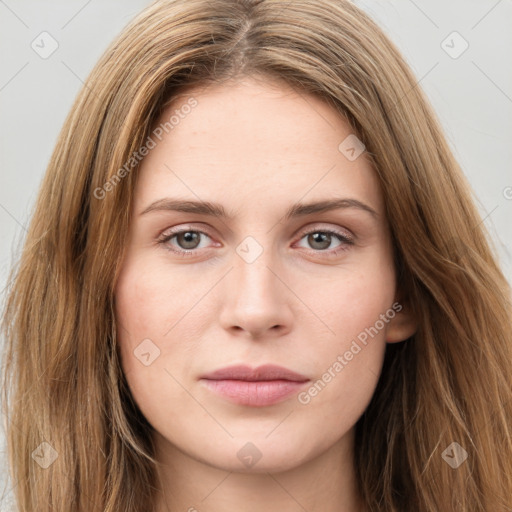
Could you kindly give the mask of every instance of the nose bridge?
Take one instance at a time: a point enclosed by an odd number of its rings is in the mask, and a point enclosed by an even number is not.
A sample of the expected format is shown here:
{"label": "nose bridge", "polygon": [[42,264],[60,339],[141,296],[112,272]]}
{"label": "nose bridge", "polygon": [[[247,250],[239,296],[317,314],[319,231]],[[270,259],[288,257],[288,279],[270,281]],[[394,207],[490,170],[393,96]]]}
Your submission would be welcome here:
{"label": "nose bridge", "polygon": [[[221,315],[221,321],[224,328],[241,328],[254,334],[260,334],[267,330],[278,326],[282,328],[290,324],[291,316],[285,286],[276,276],[276,268],[281,268],[270,246],[265,246],[253,237],[246,237],[236,248],[233,257],[233,269],[227,277],[225,293]],[[268,236],[266,243],[270,244]]]}
{"label": "nose bridge", "polygon": [[265,245],[252,236],[247,236],[236,248],[236,256],[233,263],[234,267],[232,278],[234,282],[237,295],[239,299],[238,303],[252,303],[255,307],[260,301],[265,300],[264,304],[268,304],[268,301],[275,301],[281,290],[277,290],[280,284],[269,268],[276,266],[275,256],[270,245],[269,237],[266,238]]}

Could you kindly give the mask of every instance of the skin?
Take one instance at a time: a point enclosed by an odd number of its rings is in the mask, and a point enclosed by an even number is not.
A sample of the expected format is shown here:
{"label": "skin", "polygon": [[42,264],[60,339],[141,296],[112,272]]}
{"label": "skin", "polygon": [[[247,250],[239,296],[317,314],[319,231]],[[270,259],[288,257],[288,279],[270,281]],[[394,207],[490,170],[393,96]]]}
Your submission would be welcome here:
{"label": "skin", "polygon": [[[372,398],[381,371],[386,343],[404,341],[414,333],[417,324],[404,307],[344,366],[307,404],[299,402],[297,393],[272,406],[256,407],[235,404],[212,392],[199,380],[205,373],[234,364],[279,364],[302,374],[317,382],[367,327],[373,326],[397,299],[391,239],[379,182],[364,153],[352,162],[337,147],[353,131],[334,109],[314,96],[299,95],[283,83],[254,77],[190,91],[174,100],[158,122],[163,122],[192,95],[199,103],[147,155],[141,165],[127,245],[116,290],[116,311],[122,367],[135,400],[153,428],[161,483],[157,511],[295,511],[352,512],[364,509],[354,478],[354,426]],[[167,197],[193,201],[202,200],[221,204],[232,219],[163,209],[142,213],[150,204]],[[335,198],[355,198],[375,210],[376,216],[353,206],[286,219],[285,212],[295,202],[306,203]],[[248,235],[257,241],[263,252],[249,264],[236,250]],[[236,454],[250,441],[262,457],[250,467],[243,464]],[[147,367],[133,353],[145,338],[152,340],[145,350],[158,355]],[[194,239],[177,236],[165,243],[157,242],[173,228],[196,232]],[[353,245],[325,233],[329,229],[353,238]],[[173,250],[192,253],[191,257],[178,256]],[[321,234],[307,237],[308,229]]]}

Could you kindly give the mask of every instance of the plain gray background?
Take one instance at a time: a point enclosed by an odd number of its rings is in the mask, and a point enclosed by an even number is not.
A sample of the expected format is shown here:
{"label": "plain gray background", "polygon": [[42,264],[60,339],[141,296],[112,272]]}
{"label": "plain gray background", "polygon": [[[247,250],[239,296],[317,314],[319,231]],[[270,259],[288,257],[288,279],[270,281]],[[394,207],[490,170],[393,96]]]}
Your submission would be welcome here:
{"label": "plain gray background", "polygon": [[[453,150],[471,184],[477,198],[483,221],[489,229],[498,248],[502,267],[508,279],[512,283],[512,172],[509,165],[512,160],[512,30],[512,0],[506,0],[359,0],[355,2],[373,17],[402,51],[437,113]],[[102,53],[113,38],[150,1],[144,0],[0,0],[0,277],[1,301],[12,255],[18,255],[41,180],[63,122],[83,82]],[[9,490],[15,483],[8,484],[4,464],[5,448],[0,448],[0,512],[10,510]],[[41,32],[47,32],[59,45],[51,56],[43,58],[30,46],[38,44],[50,49],[51,39]],[[0,447],[5,445],[0,431]]]}

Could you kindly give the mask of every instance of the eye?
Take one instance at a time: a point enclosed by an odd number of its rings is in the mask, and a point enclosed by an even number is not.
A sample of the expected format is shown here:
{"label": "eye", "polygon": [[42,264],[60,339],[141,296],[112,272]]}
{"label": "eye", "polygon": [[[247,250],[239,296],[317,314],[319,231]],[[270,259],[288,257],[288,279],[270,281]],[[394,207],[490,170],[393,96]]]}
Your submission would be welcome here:
{"label": "eye", "polygon": [[[305,248],[310,248],[316,252],[321,252],[323,251],[336,254],[341,251],[347,250],[349,246],[354,244],[354,240],[344,233],[333,230],[314,229],[305,233],[300,240],[306,239],[306,243],[310,246]],[[331,244],[336,241],[339,243],[333,248]]]}
{"label": "eye", "polygon": [[185,255],[193,255],[193,250],[204,248],[201,244],[203,238],[211,238],[208,234],[202,231],[191,229],[182,229],[171,232],[164,233],[162,237],[158,239],[158,243],[164,245],[168,250]]}
{"label": "eye", "polygon": [[[197,254],[197,249],[202,249],[209,246],[201,243],[211,238],[208,233],[200,230],[187,228],[164,233],[157,241],[168,250],[180,256],[193,256]],[[354,244],[353,238],[343,232],[330,229],[320,229],[316,228],[310,230],[303,234],[299,242],[305,239],[309,247],[299,246],[310,250],[316,253],[321,252],[331,255],[335,255],[342,251],[348,250],[349,246]],[[333,247],[333,242],[338,244]]]}

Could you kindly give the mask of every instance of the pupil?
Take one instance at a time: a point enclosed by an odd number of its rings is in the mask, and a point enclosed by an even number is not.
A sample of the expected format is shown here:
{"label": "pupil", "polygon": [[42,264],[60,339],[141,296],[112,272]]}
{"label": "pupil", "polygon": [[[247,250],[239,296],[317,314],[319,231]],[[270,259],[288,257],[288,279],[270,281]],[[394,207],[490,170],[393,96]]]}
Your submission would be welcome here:
{"label": "pupil", "polygon": [[324,249],[328,248],[330,244],[329,235],[325,233],[314,233],[309,235],[310,240],[308,241],[313,244],[320,243],[321,247],[315,247],[319,249]]}
{"label": "pupil", "polygon": [[195,248],[195,243],[197,246],[197,237],[198,239],[197,233],[193,232],[185,232],[181,234],[181,236],[184,242],[183,244],[182,244],[180,240],[180,245],[185,245],[184,246],[184,248],[188,249]]}

